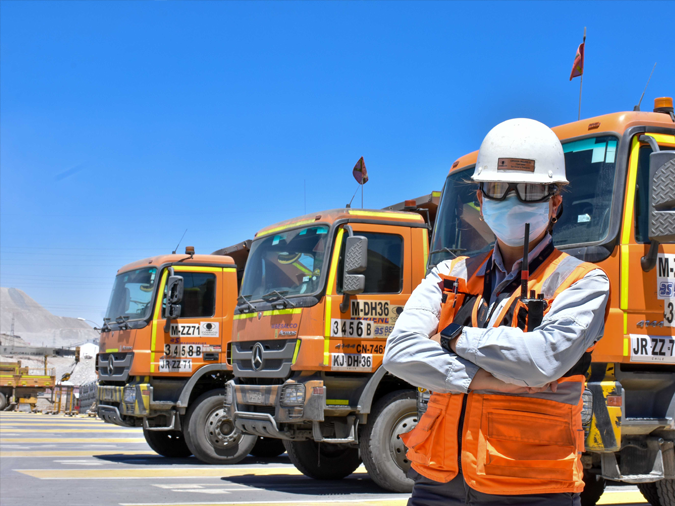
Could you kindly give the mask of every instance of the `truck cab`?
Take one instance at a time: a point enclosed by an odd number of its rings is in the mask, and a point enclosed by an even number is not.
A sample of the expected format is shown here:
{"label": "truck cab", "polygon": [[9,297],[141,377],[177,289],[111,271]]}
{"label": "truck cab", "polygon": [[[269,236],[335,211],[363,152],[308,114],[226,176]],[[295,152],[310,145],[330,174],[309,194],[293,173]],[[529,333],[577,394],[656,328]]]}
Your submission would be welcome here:
{"label": "truck cab", "polygon": [[436,193],[381,210],[337,209],[315,213],[272,225],[259,231],[253,240],[235,313],[232,336],[232,362],[234,377],[226,387],[225,410],[238,429],[249,434],[282,439],[293,464],[306,475],[320,479],[334,479],[350,475],[361,463],[361,454],[369,471],[392,489],[407,488],[405,450],[397,434],[406,432],[417,422],[416,393],[412,386],[386,373],[381,364],[386,340],[411,293],[424,276],[428,252],[430,221],[434,217],[440,193]]}
{"label": "truck cab", "polygon": [[[123,426],[142,427],[148,444],[159,454],[169,457],[184,457],[193,454],[203,461],[213,463],[233,462],[246,456],[255,443],[256,437],[244,435],[235,429],[231,421],[222,417],[223,384],[231,377],[232,369],[228,362],[229,344],[238,290],[237,266],[232,257],[222,254],[196,255],[193,248],[186,248],[186,254],[163,255],[137,261],[118,269],[100,336],[100,349],[96,362],[99,385],[97,395],[98,415],[107,422]],[[233,247],[233,252],[246,255],[245,244]]]}
{"label": "truck cab", "polygon": [[[654,112],[621,112],[596,117],[552,128],[562,142],[569,185],[563,193],[563,211],[552,233],[553,243],[559,249],[582,260],[595,263],[607,273],[611,287],[611,300],[604,335],[595,347],[587,380],[583,418],[586,435],[586,452],[582,459],[587,476],[584,504],[593,504],[600,497],[606,480],[638,484],[647,499],[653,502],[659,488],[668,500],[659,504],[675,504],[675,459],[673,449],[675,441],[675,326],[673,312],[675,297],[675,121],[671,99],[658,99]],[[432,240],[429,268],[456,255],[482,255],[493,247],[494,235],[480,218],[475,186],[470,179],[475,167],[477,151],[455,160],[446,179]]]}

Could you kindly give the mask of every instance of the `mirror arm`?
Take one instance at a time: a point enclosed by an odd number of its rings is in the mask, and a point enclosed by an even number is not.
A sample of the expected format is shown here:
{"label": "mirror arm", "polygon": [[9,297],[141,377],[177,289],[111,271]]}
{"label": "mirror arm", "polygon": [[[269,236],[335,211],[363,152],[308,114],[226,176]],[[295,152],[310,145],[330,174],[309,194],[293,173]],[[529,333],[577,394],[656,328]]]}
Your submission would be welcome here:
{"label": "mirror arm", "polygon": [[[349,307],[349,304],[350,296],[344,292],[343,297],[339,307],[341,313],[346,313]],[[352,229],[350,225],[346,225],[342,228],[347,231],[349,237],[352,237],[354,234]]]}
{"label": "mirror arm", "polygon": [[641,266],[644,272],[649,272],[655,267],[657,258],[658,248],[660,244],[658,241],[652,240],[650,246],[649,250],[646,256],[641,256]]}
{"label": "mirror arm", "polygon": [[655,138],[649,135],[641,135],[638,140],[641,142],[645,142],[649,143],[650,147],[651,147],[653,152],[659,152],[660,150]]}
{"label": "mirror arm", "polygon": [[[165,320],[164,333],[169,333],[170,331],[170,320],[171,320],[170,316],[169,316],[165,314]],[[169,267],[168,269],[167,282],[168,282],[169,277],[174,276],[174,271],[173,267]],[[168,308],[168,296],[169,294],[167,292],[167,305],[165,309],[165,312]],[[158,298],[162,295],[158,293]]]}

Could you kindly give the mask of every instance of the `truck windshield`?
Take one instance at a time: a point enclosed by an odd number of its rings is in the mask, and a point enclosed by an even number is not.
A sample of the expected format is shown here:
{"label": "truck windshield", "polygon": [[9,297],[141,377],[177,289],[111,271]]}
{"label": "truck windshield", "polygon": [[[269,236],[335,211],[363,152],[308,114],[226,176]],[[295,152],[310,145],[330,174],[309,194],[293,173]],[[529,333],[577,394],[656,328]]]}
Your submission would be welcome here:
{"label": "truck windshield", "polygon": [[266,236],[253,241],[245,269],[241,292],[248,300],[261,300],[263,296],[276,291],[285,296],[311,294],[318,291],[326,250],[329,230],[327,226],[314,226]]}
{"label": "truck windshield", "polygon": [[106,317],[114,321],[119,317],[127,317],[131,320],[144,319],[150,315],[151,309],[151,303],[157,276],[157,267],[139,269],[123,273],[116,276],[111,296],[106,313]]}
{"label": "truck windshield", "polygon": [[[553,231],[554,246],[582,245],[602,241],[608,235],[614,184],[618,139],[613,136],[600,136],[562,144],[565,155],[567,180],[571,183],[563,189],[563,213]],[[480,220],[480,209],[476,195],[477,185],[470,180],[474,167],[456,171],[447,177],[436,222],[429,261],[430,267],[442,261],[464,255],[471,256],[487,252],[494,244],[494,235],[484,222]]]}

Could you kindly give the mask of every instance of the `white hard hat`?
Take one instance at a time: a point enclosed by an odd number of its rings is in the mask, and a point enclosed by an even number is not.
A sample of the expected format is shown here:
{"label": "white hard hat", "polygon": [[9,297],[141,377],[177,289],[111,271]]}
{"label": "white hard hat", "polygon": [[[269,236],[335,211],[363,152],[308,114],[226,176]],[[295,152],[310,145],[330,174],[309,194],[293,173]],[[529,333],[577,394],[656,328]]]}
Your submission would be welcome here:
{"label": "white hard hat", "polygon": [[472,180],[476,182],[501,182],[551,184],[568,184],[565,171],[565,160],[562,146],[556,134],[545,125],[532,119],[517,118],[502,122],[493,128],[485,137],[480,147]]}

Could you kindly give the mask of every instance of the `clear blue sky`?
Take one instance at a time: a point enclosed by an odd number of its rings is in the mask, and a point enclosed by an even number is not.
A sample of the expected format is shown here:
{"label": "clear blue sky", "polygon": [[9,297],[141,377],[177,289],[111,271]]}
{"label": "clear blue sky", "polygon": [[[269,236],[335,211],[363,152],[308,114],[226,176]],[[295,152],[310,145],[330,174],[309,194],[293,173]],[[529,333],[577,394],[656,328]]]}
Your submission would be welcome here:
{"label": "clear blue sky", "polygon": [[306,212],[344,206],[356,188],[350,169],[364,155],[371,180],[365,187],[366,207],[378,208],[440,189],[450,166],[457,157],[478,147],[486,132],[499,121],[518,116],[534,118],[552,126],[576,120],[580,79],[568,80],[577,46],[588,26],[582,117],[630,109],[637,103],[654,62],[659,62],[642,107],[651,110],[654,96],[675,95],[675,66],[672,39],[663,22],[675,18],[674,2],[523,3],[401,2],[74,2],[0,2],[0,283],[21,289],[56,314],[101,320],[117,268],[136,259],[171,251],[187,227],[184,243],[204,254],[253,236],[257,228],[304,213],[303,184],[307,185]]}

